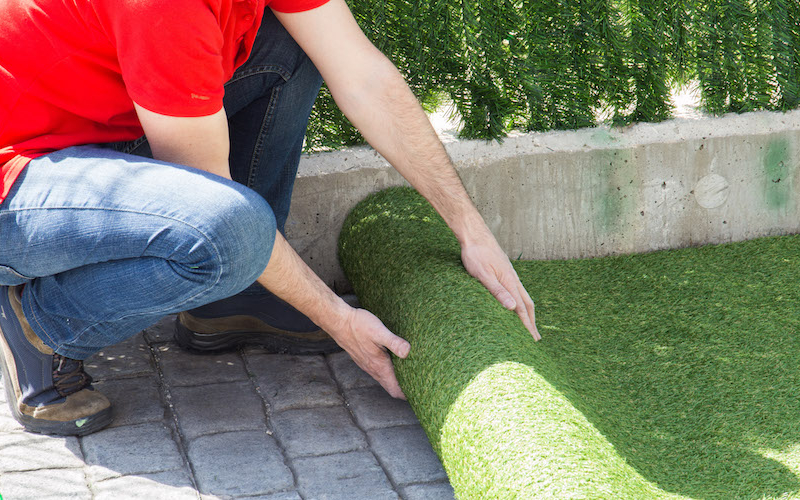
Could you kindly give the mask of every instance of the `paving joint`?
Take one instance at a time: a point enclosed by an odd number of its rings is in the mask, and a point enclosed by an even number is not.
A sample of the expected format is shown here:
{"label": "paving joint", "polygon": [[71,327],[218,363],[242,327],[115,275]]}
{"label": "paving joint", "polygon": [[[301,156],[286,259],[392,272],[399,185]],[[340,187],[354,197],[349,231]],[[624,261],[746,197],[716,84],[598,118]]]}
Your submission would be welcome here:
{"label": "paving joint", "polygon": [[368,444],[368,449],[369,451],[385,473],[387,479],[391,485],[393,490],[402,498],[397,483],[396,485],[387,470],[386,466],[381,459],[372,449],[368,432],[359,424],[358,420],[352,410],[350,402],[341,383],[335,375],[334,370],[331,364],[329,356],[325,356],[325,364],[331,377],[336,385],[337,390],[344,400],[344,405],[351,420],[355,427],[359,429],[363,433]]}
{"label": "paving joint", "polygon": [[160,351],[144,339],[150,353],[150,359],[158,381],[159,394],[162,399],[162,403],[168,415],[167,419],[171,424],[168,428],[171,432],[175,441],[189,479],[194,489],[199,493],[199,488],[194,468],[189,458],[185,440],[181,432],[177,416],[171,398],[171,394],[166,382],[161,366],[160,359]]}
{"label": "paving joint", "polygon": [[[286,451],[283,441],[279,436],[275,435],[274,429],[272,423],[272,409],[264,394],[258,382],[254,372],[250,366],[250,360],[244,353],[239,350],[246,371],[248,375],[249,380],[260,400],[265,417],[266,433],[275,440],[277,446],[280,451],[285,465],[292,474],[293,484],[296,492],[299,486],[298,475]],[[299,491],[298,495],[303,498]]]}
{"label": "paving joint", "polygon": [[86,453],[84,449],[83,443],[81,438],[78,438],[78,447],[80,451],[81,455],[80,459],[84,462],[84,466],[80,469],[83,475],[85,485],[92,495],[92,499],[96,496],[96,492],[88,473],[88,467],[86,464]]}
{"label": "paving joint", "polygon": [[20,473],[25,473],[47,471],[53,470],[66,471],[82,471],[85,469],[81,467],[70,467],[48,466],[43,467],[29,468],[21,469],[17,469],[7,472]]}

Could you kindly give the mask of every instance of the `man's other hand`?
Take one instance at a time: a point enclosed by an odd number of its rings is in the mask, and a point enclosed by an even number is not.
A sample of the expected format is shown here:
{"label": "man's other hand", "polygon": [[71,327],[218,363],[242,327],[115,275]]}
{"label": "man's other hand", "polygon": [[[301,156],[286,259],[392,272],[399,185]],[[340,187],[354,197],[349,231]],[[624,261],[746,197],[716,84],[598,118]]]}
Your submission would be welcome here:
{"label": "man's other hand", "polygon": [[405,340],[389,331],[378,318],[368,311],[363,309],[352,309],[343,328],[335,333],[330,332],[333,337],[342,348],[349,353],[358,366],[380,383],[383,388],[395,398],[406,399],[404,394],[397,381],[388,351],[401,358],[406,358],[410,350],[410,344]]}
{"label": "man's other hand", "polygon": [[493,237],[485,237],[482,241],[462,245],[462,261],[467,271],[481,282],[504,307],[517,313],[523,323],[536,341],[542,339],[536,327],[535,319],[534,304],[528,293],[520,281],[518,276],[508,258],[499,246]]}

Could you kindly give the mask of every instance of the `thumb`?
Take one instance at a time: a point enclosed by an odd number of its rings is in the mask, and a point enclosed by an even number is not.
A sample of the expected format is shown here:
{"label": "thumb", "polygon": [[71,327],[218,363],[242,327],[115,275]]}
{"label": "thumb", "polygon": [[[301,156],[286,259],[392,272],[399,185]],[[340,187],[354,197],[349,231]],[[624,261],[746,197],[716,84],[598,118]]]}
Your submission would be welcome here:
{"label": "thumb", "polygon": [[380,343],[397,356],[401,358],[406,358],[410,351],[410,343],[404,339],[394,334],[387,329],[385,329],[385,333],[380,340]]}

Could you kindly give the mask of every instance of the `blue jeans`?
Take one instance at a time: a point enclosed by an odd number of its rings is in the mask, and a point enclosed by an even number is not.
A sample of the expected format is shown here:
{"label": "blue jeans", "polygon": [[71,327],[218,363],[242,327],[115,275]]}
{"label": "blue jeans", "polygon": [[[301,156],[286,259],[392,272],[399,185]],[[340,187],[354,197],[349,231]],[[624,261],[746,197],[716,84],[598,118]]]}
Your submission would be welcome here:
{"label": "blue jeans", "polygon": [[[321,82],[321,76],[268,9],[250,58],[226,85],[225,107],[229,116],[232,182],[198,170],[152,160],[145,139],[114,145],[87,145],[65,149],[33,160],[15,183],[8,198],[0,205],[0,285],[24,284],[23,309],[33,329],[56,353],[82,360],[106,346],[120,342],[168,314],[192,308],[233,295],[248,287],[266,267],[277,230],[284,228],[308,117]],[[258,285],[250,288],[252,294],[263,291]]]}

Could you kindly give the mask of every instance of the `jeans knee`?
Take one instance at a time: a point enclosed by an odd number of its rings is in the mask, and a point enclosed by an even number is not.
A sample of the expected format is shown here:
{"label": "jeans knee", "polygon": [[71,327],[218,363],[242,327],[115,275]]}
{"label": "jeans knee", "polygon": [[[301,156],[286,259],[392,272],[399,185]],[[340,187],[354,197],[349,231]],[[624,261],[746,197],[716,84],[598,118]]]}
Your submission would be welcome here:
{"label": "jeans knee", "polygon": [[276,218],[270,206],[261,196],[246,188],[237,189],[237,194],[220,207],[221,211],[217,215],[214,233],[214,245],[217,249],[220,270],[218,286],[228,289],[232,294],[242,290],[254,282],[262,273],[269,262],[277,231]]}

